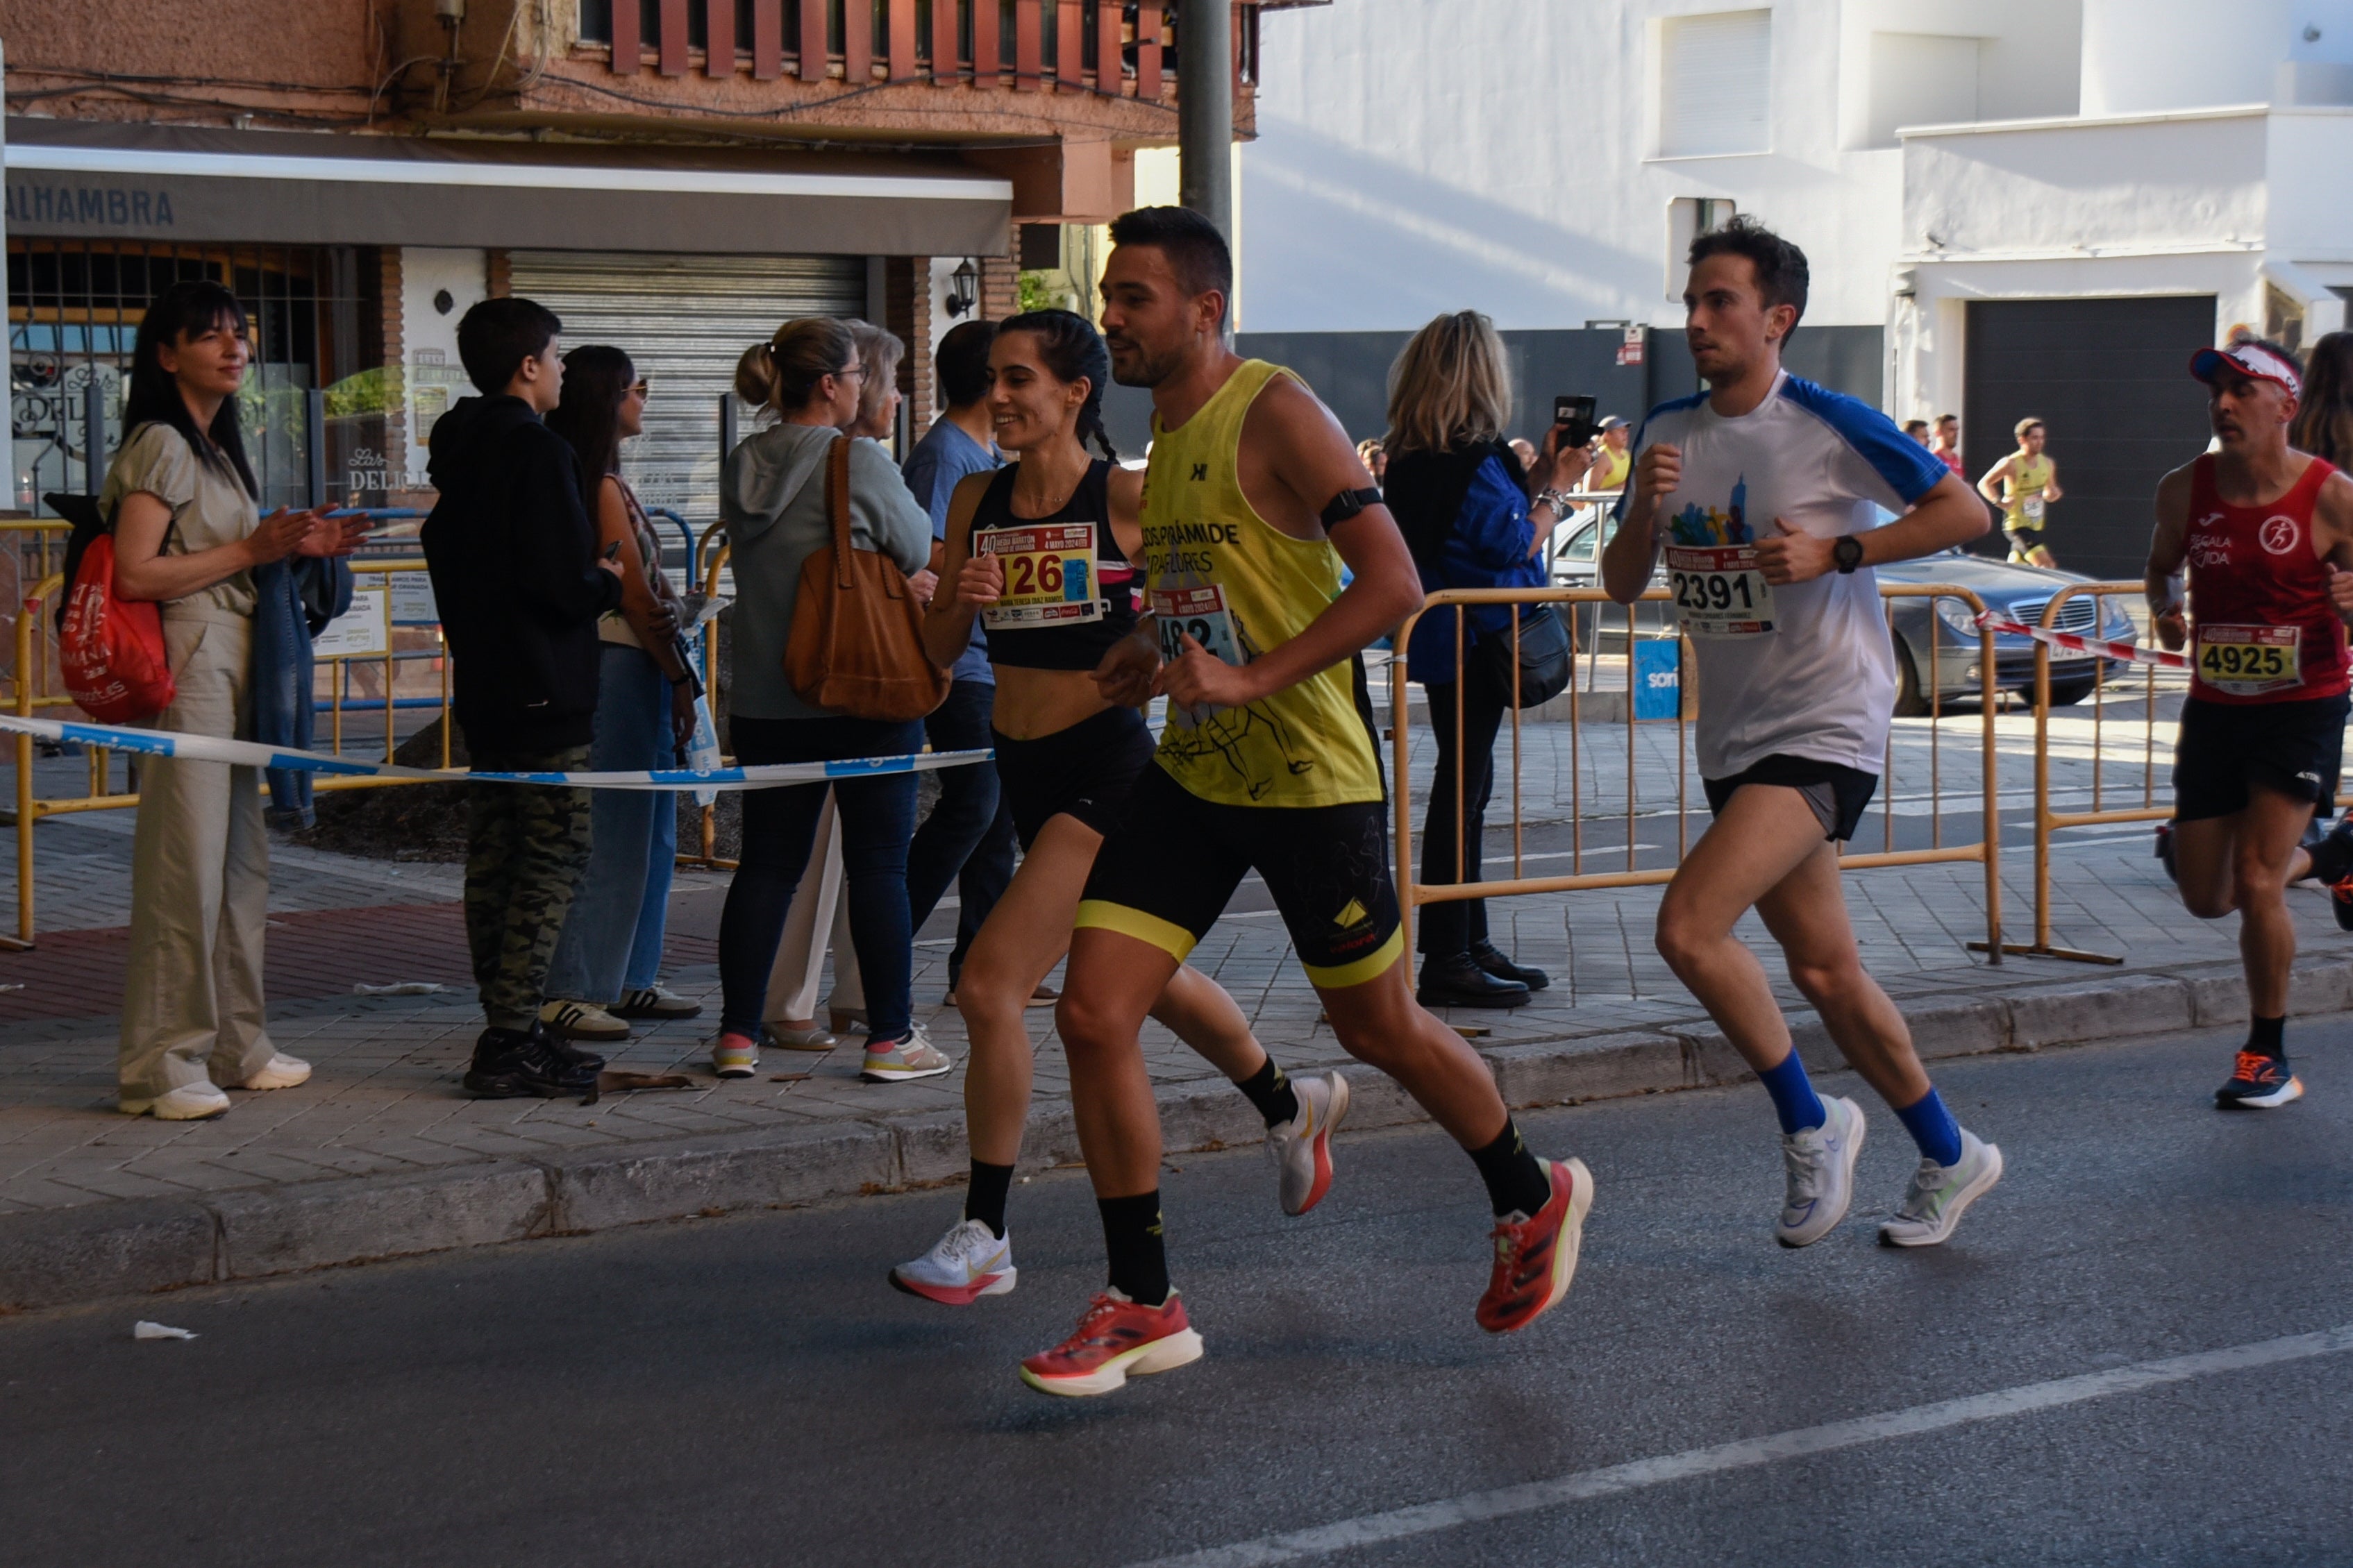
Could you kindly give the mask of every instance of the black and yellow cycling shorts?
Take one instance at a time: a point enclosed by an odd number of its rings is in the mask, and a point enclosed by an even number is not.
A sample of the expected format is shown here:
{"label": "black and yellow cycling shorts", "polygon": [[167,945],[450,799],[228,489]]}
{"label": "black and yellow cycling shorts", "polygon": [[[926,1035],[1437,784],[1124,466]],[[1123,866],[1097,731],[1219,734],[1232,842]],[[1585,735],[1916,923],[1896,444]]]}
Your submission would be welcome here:
{"label": "black and yellow cycling shorts", "polygon": [[1256,870],[1276,903],[1309,980],[1321,990],[1345,989],[1377,978],[1402,958],[1404,950],[1398,900],[1390,873],[1385,804],[1380,800],[1308,807],[1243,806],[1204,801],[1155,766],[1145,769],[1131,794],[1122,825],[1103,843],[1077,911],[1076,927],[1117,931],[1163,950],[1181,963],[1220,917],[1245,876]]}

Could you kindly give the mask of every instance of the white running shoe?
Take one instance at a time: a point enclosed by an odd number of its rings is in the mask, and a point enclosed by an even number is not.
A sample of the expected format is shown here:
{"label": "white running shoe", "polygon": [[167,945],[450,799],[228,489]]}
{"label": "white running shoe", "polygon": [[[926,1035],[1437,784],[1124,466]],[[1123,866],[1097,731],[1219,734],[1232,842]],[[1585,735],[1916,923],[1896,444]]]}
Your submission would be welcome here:
{"label": "white running shoe", "polygon": [[1827,1119],[1821,1126],[1785,1135],[1781,1142],[1787,1174],[1786,1202],[1775,1227],[1776,1239],[1786,1248],[1804,1247],[1829,1234],[1846,1216],[1852,1194],[1852,1175],[1866,1131],[1862,1110],[1851,1098],[1824,1098]]}
{"label": "white running shoe", "polygon": [[757,1045],[748,1037],[723,1031],[713,1044],[712,1058],[713,1068],[717,1077],[723,1079],[744,1079],[754,1076],[759,1061]]}
{"label": "white running shoe", "polygon": [[951,1306],[969,1305],[979,1297],[1007,1294],[1015,1289],[1018,1273],[1010,1256],[1009,1232],[1000,1239],[979,1219],[965,1219],[954,1226],[924,1255],[891,1270],[891,1284],[902,1291]]}
{"label": "white running shoe", "polygon": [[594,1004],[568,999],[555,999],[545,1002],[538,1014],[541,1023],[560,1038],[617,1043],[633,1037],[630,1024]]}
{"label": "white running shoe", "polygon": [[1924,1158],[1895,1215],[1880,1226],[1881,1244],[1898,1247],[1924,1247],[1940,1244],[1948,1237],[1969,1205],[1999,1181],[2004,1171],[2000,1151],[1963,1128],[1961,1159],[1951,1167]]}
{"label": "white running shoe", "polygon": [[1346,1116],[1350,1097],[1348,1081],[1336,1070],[1307,1077],[1294,1077],[1289,1080],[1299,1108],[1293,1120],[1266,1129],[1265,1152],[1278,1176],[1280,1199],[1284,1214],[1297,1217],[1314,1208],[1327,1193],[1333,1174],[1328,1141]]}
{"label": "white running shoe", "polygon": [[313,1072],[310,1063],[275,1051],[266,1066],[243,1082],[223,1086],[246,1090],[269,1090],[297,1087],[308,1081]]}
{"label": "white running shoe", "polygon": [[117,1110],[128,1115],[152,1115],[162,1121],[203,1120],[221,1115],[230,1110],[231,1102],[226,1093],[208,1081],[200,1081],[178,1087],[161,1096],[148,1099],[119,1098]]}
{"label": "white running shoe", "polygon": [[876,1083],[907,1081],[949,1073],[954,1064],[950,1058],[930,1045],[921,1028],[913,1028],[905,1039],[886,1043],[869,1042],[860,1076],[865,1081]]}

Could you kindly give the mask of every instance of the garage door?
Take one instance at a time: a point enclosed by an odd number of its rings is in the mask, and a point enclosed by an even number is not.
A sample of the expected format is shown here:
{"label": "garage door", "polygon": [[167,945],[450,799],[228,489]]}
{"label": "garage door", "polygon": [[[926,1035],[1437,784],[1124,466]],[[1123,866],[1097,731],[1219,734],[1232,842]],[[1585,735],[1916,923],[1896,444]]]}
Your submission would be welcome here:
{"label": "garage door", "polygon": [[[2210,296],[1969,302],[1968,308],[1963,451],[1971,481],[2015,447],[2011,427],[2023,416],[2045,419],[2065,499],[2052,510],[2047,542],[2063,568],[2106,578],[2137,579],[2142,574],[2151,526],[2152,496],[2160,476],[2202,451],[2210,436],[2203,389],[2186,372],[2190,355],[2213,341],[2216,301]],[[1999,553],[1998,535],[1980,547]]]}
{"label": "garage door", "polygon": [[565,347],[604,342],[623,349],[650,383],[644,435],[623,447],[623,467],[647,506],[672,508],[698,525],[717,517],[719,397],[732,386],[736,361],[750,344],[767,340],[787,318],[816,314],[859,316],[867,313],[866,262],[860,257],[715,257],[519,251],[511,254],[512,292],[540,301],[561,317]]}

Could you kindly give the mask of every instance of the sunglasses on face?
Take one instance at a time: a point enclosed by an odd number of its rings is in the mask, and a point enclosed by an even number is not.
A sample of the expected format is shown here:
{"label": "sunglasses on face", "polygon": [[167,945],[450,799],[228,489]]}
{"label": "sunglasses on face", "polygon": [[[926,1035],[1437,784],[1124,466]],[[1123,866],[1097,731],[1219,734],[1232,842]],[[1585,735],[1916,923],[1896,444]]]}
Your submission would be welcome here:
{"label": "sunglasses on face", "polygon": [[630,393],[638,397],[643,398],[649,395],[650,382],[649,377],[640,377],[629,388]]}

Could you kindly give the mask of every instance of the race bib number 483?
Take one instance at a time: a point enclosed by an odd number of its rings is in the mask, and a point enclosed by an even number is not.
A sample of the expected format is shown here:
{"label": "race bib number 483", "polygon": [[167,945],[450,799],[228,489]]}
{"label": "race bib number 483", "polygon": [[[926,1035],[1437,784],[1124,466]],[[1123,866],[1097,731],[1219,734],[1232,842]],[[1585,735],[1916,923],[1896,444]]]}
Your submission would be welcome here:
{"label": "race bib number 483", "polygon": [[1762,574],[1754,545],[1670,547],[1665,553],[1677,615],[1684,632],[1697,638],[1740,638],[1769,635],[1776,629],[1773,589]]}
{"label": "race bib number 483", "polygon": [[2234,696],[2257,696],[2302,685],[2299,627],[2219,625],[2197,626],[2194,662],[2199,680],[2219,691]]}
{"label": "race bib number 483", "polygon": [[1097,595],[1096,531],[1094,523],[1045,525],[986,531],[975,536],[975,547],[982,553],[1001,558],[1005,572],[1005,586],[997,603],[987,607],[982,621],[988,630],[1037,627],[1093,622],[1103,618],[1103,607]]}
{"label": "race bib number 483", "polygon": [[1172,663],[1184,653],[1183,637],[1187,635],[1225,664],[1239,666],[1248,662],[1234,634],[1232,620],[1221,585],[1206,585],[1152,590],[1150,595],[1163,658]]}

